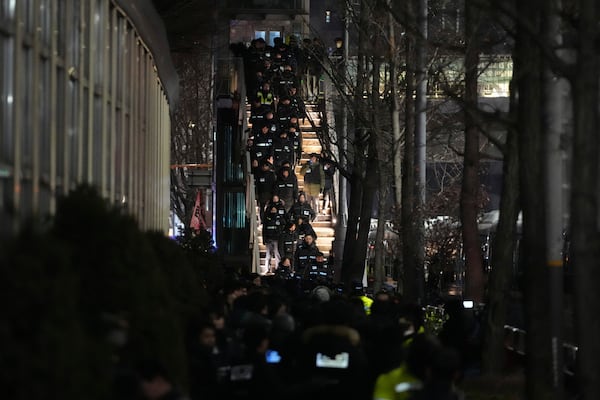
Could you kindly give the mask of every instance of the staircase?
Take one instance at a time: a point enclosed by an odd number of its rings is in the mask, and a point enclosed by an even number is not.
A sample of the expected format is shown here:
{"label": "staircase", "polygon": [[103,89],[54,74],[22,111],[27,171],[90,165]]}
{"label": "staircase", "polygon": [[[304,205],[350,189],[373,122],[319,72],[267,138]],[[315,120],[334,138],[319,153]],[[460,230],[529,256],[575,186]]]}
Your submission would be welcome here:
{"label": "staircase", "polygon": [[[302,141],[302,147],[303,153],[299,164],[305,164],[309,159],[309,154],[314,153],[320,154],[322,149],[317,133],[321,128],[321,124],[322,116],[316,104],[310,103],[306,103],[306,109],[308,116],[303,122],[301,119]],[[316,242],[318,248],[326,257],[330,254],[335,236],[335,232],[331,207],[326,208],[317,217],[312,223],[313,228],[318,238]],[[265,266],[266,247],[263,243],[262,234],[262,225],[257,222],[256,241],[259,245],[260,259],[260,267],[258,272],[262,275],[266,274],[268,270]],[[300,174],[301,165],[296,164],[295,170],[298,180],[299,191],[303,191],[303,178]],[[257,205],[255,216],[258,222],[259,209]],[[275,260],[271,259],[271,266],[275,267]],[[247,108],[247,117],[249,117],[249,108]],[[320,195],[320,201],[323,201],[322,195]],[[314,127],[310,122],[312,119]]]}

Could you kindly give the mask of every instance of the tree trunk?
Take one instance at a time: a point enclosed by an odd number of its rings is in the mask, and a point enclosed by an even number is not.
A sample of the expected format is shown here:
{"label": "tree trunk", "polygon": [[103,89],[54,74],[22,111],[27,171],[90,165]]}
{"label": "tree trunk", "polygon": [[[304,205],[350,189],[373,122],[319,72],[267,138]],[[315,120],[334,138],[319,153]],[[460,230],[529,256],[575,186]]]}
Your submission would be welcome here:
{"label": "tree trunk", "polygon": [[[487,310],[484,329],[484,345],[482,353],[484,372],[490,374],[499,374],[503,371],[505,358],[504,339],[504,328],[509,297],[510,284],[513,268],[516,232],[516,225],[519,209],[519,167],[517,133],[514,126],[510,126],[504,150],[503,167],[503,183],[499,219],[492,245],[492,269],[489,276]],[[510,108],[512,116],[516,114],[514,94],[514,90],[511,89],[511,103]]]}
{"label": "tree trunk", "polygon": [[541,76],[542,70],[540,50],[533,35],[541,36],[541,0],[525,2],[517,2],[517,13],[530,23],[527,27],[518,24],[515,57],[515,75],[518,88],[519,114],[517,124],[519,131],[520,189],[523,220],[522,242],[520,248],[522,252],[521,259],[524,270],[524,281],[525,307],[527,316],[526,361],[526,397],[530,399],[546,399],[551,397],[552,389],[551,359],[552,349],[547,302],[549,283],[545,264],[546,244],[544,233],[546,229],[545,219],[543,139],[541,125]]}
{"label": "tree trunk", "polygon": [[600,67],[597,50],[599,8],[596,0],[580,0],[579,41],[579,51],[573,85],[574,91],[574,127],[571,204],[572,246],[572,260],[575,270],[575,288],[578,344],[580,348],[577,357],[579,386],[585,400],[600,399],[600,342],[598,338],[600,334],[600,292],[598,288],[600,284],[600,270],[598,266],[600,243],[598,232],[598,155],[599,148],[598,137],[599,122],[598,117],[598,71]]}
{"label": "tree trunk", "polygon": [[415,222],[414,226],[417,282],[416,282],[418,303],[424,298],[425,284],[424,268],[425,258],[425,238],[424,215],[426,196],[426,172],[427,168],[426,149],[426,139],[427,135],[426,124],[427,98],[427,52],[428,14],[428,0],[418,0],[417,14],[416,67],[415,119],[415,183],[416,197],[414,213]]}
{"label": "tree trunk", "polygon": [[[419,295],[417,288],[417,249],[418,243],[415,243],[415,228],[416,224],[414,212],[415,206],[415,171],[414,167],[415,155],[414,121],[415,113],[414,90],[414,34],[408,29],[405,36],[406,44],[406,87],[405,110],[405,141],[403,165],[401,223],[402,237],[403,298],[408,302],[417,302]],[[406,4],[408,17],[414,15],[412,0],[408,0]]]}
{"label": "tree trunk", "polygon": [[460,207],[463,247],[465,256],[466,272],[466,285],[464,297],[477,302],[483,302],[484,283],[481,248],[477,221],[479,210],[478,197],[480,189],[479,175],[479,130],[476,116],[478,104],[478,93],[477,89],[478,77],[479,54],[480,48],[479,37],[480,12],[475,5],[467,1],[465,14],[466,40],[467,44],[465,58],[465,92],[464,96],[465,108],[465,138],[463,174]]}
{"label": "tree trunk", "polygon": [[[390,84],[392,96],[392,108],[391,117],[392,121],[393,141],[392,149],[393,153],[393,170],[395,202],[395,208],[397,213],[401,210],[402,188],[402,134],[400,124],[400,114],[401,108],[400,91],[398,79],[399,73],[399,62],[398,58],[399,50],[396,43],[395,24],[395,19],[390,11],[388,20],[389,26],[390,67]],[[388,8],[392,5],[391,0],[388,0]]]}
{"label": "tree trunk", "polygon": [[364,2],[361,2],[361,10],[358,31],[359,29],[358,57],[357,80],[354,96],[354,114],[355,136],[353,144],[353,153],[350,189],[350,200],[348,208],[348,225],[345,239],[342,272],[342,280],[349,286],[359,273],[362,279],[362,267],[357,263],[361,262],[364,268],[364,259],[356,260],[359,244],[357,240],[360,232],[363,194],[363,182],[367,164],[365,157],[368,133],[366,123],[370,119],[366,117],[367,113],[365,101],[363,97],[366,86],[366,53],[369,47],[368,25],[369,21],[369,9]]}
{"label": "tree trunk", "polygon": [[388,172],[386,166],[388,159],[384,135],[380,128],[379,118],[377,111],[382,107],[379,94],[381,60],[375,58],[373,66],[371,98],[372,120],[372,130],[370,138],[370,148],[375,150],[372,155],[376,165],[376,169],[377,180],[371,179],[377,186],[378,199],[377,226],[375,240],[374,283],[374,293],[378,292],[381,288],[385,277],[384,254],[384,239],[386,219]]}

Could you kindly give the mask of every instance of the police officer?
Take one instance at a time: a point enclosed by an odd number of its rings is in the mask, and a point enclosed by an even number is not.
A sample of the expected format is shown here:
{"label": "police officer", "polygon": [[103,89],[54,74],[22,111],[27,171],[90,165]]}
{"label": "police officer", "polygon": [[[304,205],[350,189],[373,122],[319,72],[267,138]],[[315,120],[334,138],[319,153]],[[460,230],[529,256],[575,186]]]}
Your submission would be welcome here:
{"label": "police officer", "polygon": [[296,203],[292,206],[288,220],[292,220],[297,221],[300,216],[308,221],[314,220],[315,216],[314,210],[312,208],[308,203],[305,196],[302,191],[298,196]]}
{"label": "police officer", "polygon": [[295,254],[294,264],[294,268],[297,275],[303,276],[305,271],[311,264],[315,262],[318,254],[319,250],[314,241],[314,238],[310,235],[306,235],[301,243],[299,244]]}
{"label": "police officer", "polygon": [[255,175],[255,183],[256,197],[259,204],[261,221],[263,221],[265,208],[272,196],[274,185],[276,178],[275,174],[271,167],[272,167],[271,163],[267,160],[263,161],[259,170]]}
{"label": "police officer", "polygon": [[281,231],[285,223],[283,216],[278,211],[278,206],[272,205],[265,214],[263,225],[263,242],[266,247],[265,270],[268,273],[272,272],[271,265],[271,258],[275,257],[275,265],[279,264],[281,257],[279,251],[279,247],[278,242]]}
{"label": "police officer", "polygon": [[281,167],[278,173],[276,181],[274,187],[274,194],[277,194],[282,201],[283,201],[286,214],[290,214],[289,213],[294,203],[294,200],[297,196],[298,191],[298,187],[297,178],[293,175],[291,173],[290,167]]}

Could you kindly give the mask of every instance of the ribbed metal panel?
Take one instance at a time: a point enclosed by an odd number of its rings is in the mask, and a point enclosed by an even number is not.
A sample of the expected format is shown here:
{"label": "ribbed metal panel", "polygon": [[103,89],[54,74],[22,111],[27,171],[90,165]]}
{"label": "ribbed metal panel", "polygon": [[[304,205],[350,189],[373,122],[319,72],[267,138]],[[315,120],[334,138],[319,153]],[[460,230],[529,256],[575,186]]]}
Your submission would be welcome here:
{"label": "ribbed metal panel", "polygon": [[177,99],[178,81],[171,59],[162,23],[149,0],[88,0],[0,0],[0,55],[4,61],[0,67],[0,231],[8,232],[17,230],[21,221],[30,217],[43,217],[54,212],[57,196],[65,194],[79,183],[88,183],[96,186],[104,197],[124,207],[137,218],[142,228],[167,232],[169,208],[170,111]]}

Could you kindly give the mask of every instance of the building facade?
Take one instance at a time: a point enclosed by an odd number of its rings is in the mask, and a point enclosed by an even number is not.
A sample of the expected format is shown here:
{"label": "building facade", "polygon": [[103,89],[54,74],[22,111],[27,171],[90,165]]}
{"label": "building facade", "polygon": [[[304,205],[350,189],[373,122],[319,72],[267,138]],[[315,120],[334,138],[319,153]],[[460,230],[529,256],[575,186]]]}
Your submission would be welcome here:
{"label": "building facade", "polygon": [[93,184],[111,203],[120,204],[137,219],[142,229],[167,231],[169,216],[170,111],[177,98],[178,83],[161,20],[155,12],[150,0],[123,1],[119,0],[0,0],[0,160],[0,232],[16,231],[24,218],[52,216],[59,196],[64,195],[80,183]]}

